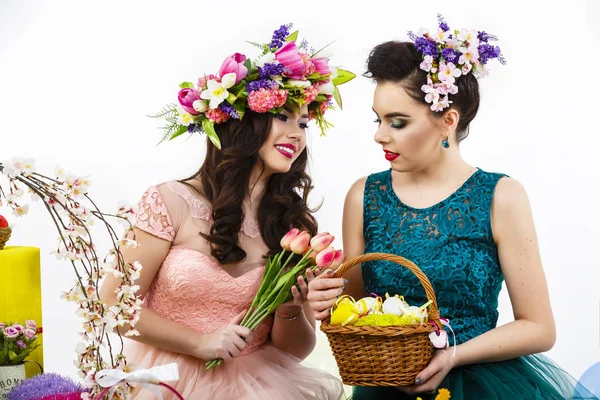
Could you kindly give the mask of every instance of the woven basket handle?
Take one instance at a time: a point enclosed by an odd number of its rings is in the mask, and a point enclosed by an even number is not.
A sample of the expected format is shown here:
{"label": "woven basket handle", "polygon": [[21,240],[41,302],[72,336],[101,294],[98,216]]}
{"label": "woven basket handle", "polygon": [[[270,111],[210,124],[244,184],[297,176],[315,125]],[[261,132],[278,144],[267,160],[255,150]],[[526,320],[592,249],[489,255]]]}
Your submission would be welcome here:
{"label": "woven basket handle", "polygon": [[353,257],[345,261],[335,272],[335,277],[340,278],[349,269],[364,262],[375,261],[390,261],[409,269],[419,280],[425,291],[427,298],[432,301],[428,313],[430,321],[434,322],[439,329],[442,329],[442,325],[440,321],[440,315],[434,290],[428,278],[415,263],[403,257],[386,253],[369,253],[359,256]]}

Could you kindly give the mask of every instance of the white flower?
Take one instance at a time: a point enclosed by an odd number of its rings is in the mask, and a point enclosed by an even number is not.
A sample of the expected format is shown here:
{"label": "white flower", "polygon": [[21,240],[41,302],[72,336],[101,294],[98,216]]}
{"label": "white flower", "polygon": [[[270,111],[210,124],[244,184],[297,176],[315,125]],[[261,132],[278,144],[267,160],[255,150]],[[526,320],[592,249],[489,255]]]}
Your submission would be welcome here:
{"label": "white flower", "polygon": [[459,64],[474,63],[479,60],[479,55],[478,53],[477,46],[472,45],[468,47],[469,48],[463,46],[458,49],[462,54],[459,59]]}
{"label": "white flower", "polygon": [[425,71],[428,72],[432,69],[433,59],[434,58],[430,55],[426,55],[420,65],[420,69]]}
{"label": "white flower", "polygon": [[129,331],[125,333],[125,336],[131,337],[132,336],[140,336],[140,334],[137,330],[133,329],[130,329]]}
{"label": "white flower", "polygon": [[271,52],[269,52],[259,58],[256,62],[256,66],[263,68],[265,64],[270,63],[278,63],[275,59],[275,54]]}
{"label": "white flower", "polygon": [[445,63],[441,62],[439,68],[439,72],[438,77],[440,81],[445,82],[452,84],[455,82],[456,78],[462,76],[462,71],[458,68],[452,63]]}
{"label": "white flower", "polygon": [[423,36],[427,34],[429,34],[429,30],[427,28],[423,27],[421,27],[418,32],[418,36]]}
{"label": "white flower", "polygon": [[449,31],[443,31],[442,29],[438,29],[438,30],[432,37],[436,42],[441,43],[445,43],[448,39],[451,34],[451,32]]}
{"label": "white flower", "polygon": [[467,41],[468,41],[470,46],[472,46],[476,47],[479,45],[478,32],[475,30],[471,30],[461,29],[458,35],[458,40],[462,42]]}
{"label": "white flower", "polygon": [[426,92],[425,101],[428,103],[437,102],[439,98],[439,94],[436,88],[432,85],[424,85],[420,88],[425,94]]}
{"label": "white flower", "polygon": [[330,66],[330,68],[331,74],[329,78],[332,80],[333,80],[338,77],[338,69],[339,68]]}
{"label": "white flower", "polygon": [[20,217],[24,215],[26,215],[29,210],[29,206],[30,205],[26,204],[22,206],[19,206],[13,209],[13,213],[15,216]]}
{"label": "white flower", "polygon": [[307,80],[302,80],[290,79],[286,81],[286,84],[293,87],[304,88],[310,87],[311,86],[311,82]]}
{"label": "white flower", "polygon": [[201,113],[205,112],[208,108],[207,102],[205,101],[199,100],[195,100],[192,105],[193,107],[197,112]]}
{"label": "white flower", "polygon": [[463,75],[467,75],[472,69],[472,65],[469,63],[465,63],[462,68],[462,71]]}
{"label": "white flower", "polygon": [[140,245],[137,241],[129,239],[123,239],[119,241],[119,246],[125,248],[130,248],[134,249],[140,247]]}
{"label": "white flower", "polygon": [[181,107],[178,107],[178,117],[177,122],[179,125],[188,126],[193,122],[192,115],[186,111]]}
{"label": "white flower", "polygon": [[65,170],[62,168],[58,166],[56,166],[55,169],[55,173],[56,179],[61,181],[64,180],[67,174]]}
{"label": "white flower", "polygon": [[201,98],[205,100],[210,100],[209,108],[216,109],[229,95],[228,88],[232,87],[235,83],[236,77],[236,73],[228,73],[223,76],[220,83],[215,80],[207,80],[207,89],[201,92]]}
{"label": "white flower", "polygon": [[332,81],[330,80],[324,83],[323,83],[318,86],[318,93],[327,95],[331,95],[334,93],[335,87]]}
{"label": "white flower", "polygon": [[445,96],[438,101],[432,104],[430,108],[432,109],[430,110],[437,112],[441,111],[446,108],[449,107],[450,103],[452,103],[450,100],[449,102]]}

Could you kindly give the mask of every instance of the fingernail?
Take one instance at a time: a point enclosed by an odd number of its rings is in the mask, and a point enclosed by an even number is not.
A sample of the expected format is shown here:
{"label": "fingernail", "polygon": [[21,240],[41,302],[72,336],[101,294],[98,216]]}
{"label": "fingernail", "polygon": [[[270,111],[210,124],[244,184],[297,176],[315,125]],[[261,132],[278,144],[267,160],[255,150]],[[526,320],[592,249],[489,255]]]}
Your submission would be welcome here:
{"label": "fingernail", "polygon": [[422,383],[423,379],[421,377],[417,377],[415,381],[415,385],[416,383],[417,385]]}
{"label": "fingernail", "polygon": [[342,286],[342,290],[345,290],[345,286],[346,285]]}
{"label": "fingernail", "polygon": [[343,280],[344,284],[344,285],[348,284],[349,281],[346,279]]}
{"label": "fingernail", "polygon": [[324,272],[329,275],[329,274],[333,273],[333,270],[329,269],[328,269]]}

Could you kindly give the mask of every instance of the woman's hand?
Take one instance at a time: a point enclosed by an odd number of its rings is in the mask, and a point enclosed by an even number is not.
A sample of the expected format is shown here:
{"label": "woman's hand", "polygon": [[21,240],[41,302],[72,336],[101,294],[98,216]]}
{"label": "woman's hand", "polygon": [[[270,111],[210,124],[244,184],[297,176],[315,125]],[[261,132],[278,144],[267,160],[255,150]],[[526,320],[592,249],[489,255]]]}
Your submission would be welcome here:
{"label": "woman's hand", "polygon": [[314,313],[317,320],[323,320],[329,315],[329,311],[338,298],[338,297],[342,295],[344,287],[346,281],[341,278],[333,278],[334,271],[329,270],[322,274],[317,278],[308,283],[308,298],[309,304]]}
{"label": "woman's hand", "polygon": [[397,387],[397,389],[408,394],[429,393],[436,391],[443,380],[454,366],[454,359],[452,353],[452,349],[447,349],[443,350],[436,350],[428,366],[418,374],[414,385]]}

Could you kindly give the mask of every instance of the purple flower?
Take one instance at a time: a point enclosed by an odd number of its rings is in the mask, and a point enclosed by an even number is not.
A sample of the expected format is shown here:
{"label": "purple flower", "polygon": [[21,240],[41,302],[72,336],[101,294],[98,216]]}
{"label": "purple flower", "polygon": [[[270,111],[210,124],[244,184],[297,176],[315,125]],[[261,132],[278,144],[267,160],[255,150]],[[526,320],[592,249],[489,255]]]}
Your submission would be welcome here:
{"label": "purple flower", "polygon": [[26,344],[21,340],[19,340],[16,342],[17,346],[18,346],[22,348],[26,348]]}
{"label": "purple flower", "polygon": [[268,79],[274,76],[281,76],[287,68],[283,64],[267,63],[262,67],[258,67],[259,79]]}
{"label": "purple flower", "polygon": [[33,377],[24,381],[12,389],[8,394],[8,400],[26,400],[37,399],[49,396],[55,396],[86,392],[86,389],[69,378],[53,373],[45,373]]}
{"label": "purple flower", "polygon": [[489,35],[485,32],[483,31],[479,31],[478,34],[478,38],[480,42],[487,43],[489,39]]}
{"label": "purple flower", "polygon": [[203,131],[201,125],[197,125],[192,123],[188,125],[188,132],[191,133],[203,133]]}
{"label": "purple flower", "polygon": [[28,328],[35,330],[37,330],[37,326],[34,320],[26,320],[25,325]]}
{"label": "purple flower", "polygon": [[273,36],[270,45],[270,49],[274,50],[280,48],[289,34],[289,29],[291,28],[291,24],[287,24],[289,25],[283,25],[273,33]]}
{"label": "purple flower", "polygon": [[18,331],[19,333],[23,332],[25,328],[22,325],[18,324],[14,324],[12,327]]}
{"label": "purple flower", "polygon": [[478,45],[479,58],[480,62],[485,65],[489,59],[494,59],[500,57],[501,51],[498,46],[493,46],[486,43]]}
{"label": "purple flower", "polygon": [[258,90],[262,88],[269,89],[277,87],[278,85],[277,83],[269,79],[262,79],[254,81],[248,83],[246,87],[246,91],[249,93],[253,91]]}
{"label": "purple flower", "polygon": [[439,28],[443,30],[445,32],[449,30],[449,28],[442,15],[440,14],[438,14],[437,19],[438,17],[438,22]]}
{"label": "purple flower", "polygon": [[454,63],[455,65],[458,61],[460,56],[454,49],[450,48],[445,48],[442,52],[442,57],[448,62]]}
{"label": "purple flower", "polygon": [[14,328],[14,326],[10,326],[12,327],[8,327],[4,328],[4,334],[5,334],[7,338],[12,339],[16,338],[20,333],[17,329]]}
{"label": "purple flower", "polygon": [[222,102],[219,107],[222,111],[226,112],[230,117],[235,119],[239,119],[239,115],[238,113],[233,106],[226,102]]}
{"label": "purple flower", "polygon": [[435,58],[439,57],[437,46],[435,42],[424,37],[418,37],[415,43],[415,47],[424,55],[429,55]]}

